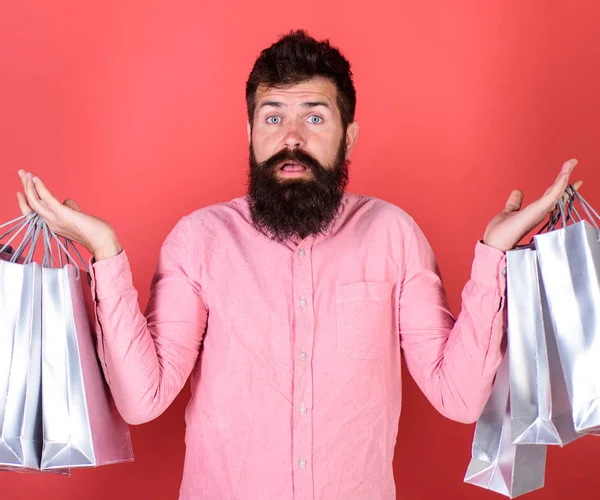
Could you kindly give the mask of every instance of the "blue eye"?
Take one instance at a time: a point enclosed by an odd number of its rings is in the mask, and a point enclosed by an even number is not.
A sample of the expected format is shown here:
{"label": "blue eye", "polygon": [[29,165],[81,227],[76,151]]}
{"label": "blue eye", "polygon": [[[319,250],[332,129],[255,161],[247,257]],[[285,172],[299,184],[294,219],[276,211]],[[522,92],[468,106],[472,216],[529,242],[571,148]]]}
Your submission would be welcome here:
{"label": "blue eye", "polygon": [[273,115],[275,116],[269,116],[267,119],[267,123],[274,124],[280,123],[281,121],[281,117],[279,116]]}
{"label": "blue eye", "polygon": [[310,123],[314,124],[318,124],[322,122],[323,120],[323,118],[319,116],[315,115],[311,115],[308,119]]}

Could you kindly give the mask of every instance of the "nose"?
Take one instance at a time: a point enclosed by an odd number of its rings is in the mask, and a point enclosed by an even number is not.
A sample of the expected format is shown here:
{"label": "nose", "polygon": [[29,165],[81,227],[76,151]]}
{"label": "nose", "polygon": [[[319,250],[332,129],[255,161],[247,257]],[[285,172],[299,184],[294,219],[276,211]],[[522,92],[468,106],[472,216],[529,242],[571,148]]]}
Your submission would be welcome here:
{"label": "nose", "polygon": [[287,127],[283,141],[284,146],[289,149],[302,148],[304,145],[304,138],[302,133],[298,126],[294,122]]}

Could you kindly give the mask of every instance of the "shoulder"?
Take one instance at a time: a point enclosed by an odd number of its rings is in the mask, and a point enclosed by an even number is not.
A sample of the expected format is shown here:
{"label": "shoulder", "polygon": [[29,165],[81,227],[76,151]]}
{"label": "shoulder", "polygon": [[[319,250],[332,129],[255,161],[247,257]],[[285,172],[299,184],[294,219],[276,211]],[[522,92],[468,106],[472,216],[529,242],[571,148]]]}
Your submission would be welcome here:
{"label": "shoulder", "polygon": [[395,228],[400,229],[404,232],[413,230],[415,223],[414,219],[403,209],[392,203],[376,197],[354,194],[348,194],[348,208],[349,216],[363,222],[373,225],[391,229]]}
{"label": "shoulder", "polygon": [[177,225],[185,225],[192,233],[201,230],[204,236],[211,235],[216,235],[224,229],[234,229],[236,225],[245,224],[250,221],[250,217],[248,203],[246,197],[239,197],[229,201],[221,202],[197,209],[181,218]]}

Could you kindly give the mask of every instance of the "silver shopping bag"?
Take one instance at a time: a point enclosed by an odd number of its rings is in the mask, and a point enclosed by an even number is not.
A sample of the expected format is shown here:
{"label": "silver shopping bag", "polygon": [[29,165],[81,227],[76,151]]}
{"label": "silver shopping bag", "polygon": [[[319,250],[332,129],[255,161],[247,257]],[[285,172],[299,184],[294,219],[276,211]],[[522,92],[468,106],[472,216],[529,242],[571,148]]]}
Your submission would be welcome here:
{"label": "silver shopping bag", "polygon": [[[19,222],[1,237],[0,240],[14,231],[11,243],[24,229],[28,229],[18,252],[7,253],[8,243],[0,244],[0,336],[0,468],[18,470],[39,469],[42,441],[40,388],[41,374],[41,269],[39,265],[31,261],[36,241],[39,236],[39,228],[36,224],[37,219],[31,216],[25,216],[0,226],[1,229],[15,222]],[[19,257],[29,243],[30,250],[25,263],[18,263]]]}
{"label": "silver shopping bag", "polygon": [[477,423],[472,448],[472,457],[463,481],[501,494],[513,498],[543,487],[544,483],[547,446],[530,444],[516,445],[512,443],[509,392],[509,355],[507,352],[499,367],[491,395]]}
{"label": "silver shopping bag", "polygon": [[558,348],[573,409],[573,418],[577,432],[600,434],[600,230],[595,220],[598,215],[577,192],[571,191],[573,198],[580,200],[589,220],[583,220],[567,225],[567,209],[560,203],[559,207],[563,214],[565,227],[534,237],[543,283],[556,336]]}
{"label": "silver shopping bag", "polygon": [[69,251],[56,235],[46,230],[45,234],[47,241],[53,239],[67,258],[67,263],[61,267],[42,267],[42,382],[43,436],[42,469],[92,467],[134,460],[129,428],[117,411],[101,371],[84,301],[83,287],[87,285],[86,276],[73,264],[74,260],[70,252],[76,252],[73,245]]}
{"label": "silver shopping bag", "polygon": [[572,410],[559,357],[545,294],[539,275],[536,251],[531,247],[524,247],[507,252],[507,308],[508,318],[507,327],[510,373],[510,399],[512,439],[514,444],[539,444],[564,445],[582,436],[575,431],[572,415]]}

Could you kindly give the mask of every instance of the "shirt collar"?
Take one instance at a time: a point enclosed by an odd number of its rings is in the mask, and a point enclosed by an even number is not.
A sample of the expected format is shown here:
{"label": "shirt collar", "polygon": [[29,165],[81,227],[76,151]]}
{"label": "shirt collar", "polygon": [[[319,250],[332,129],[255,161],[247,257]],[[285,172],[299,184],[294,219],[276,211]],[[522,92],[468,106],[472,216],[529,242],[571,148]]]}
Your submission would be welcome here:
{"label": "shirt collar", "polygon": [[[348,193],[344,193],[338,212],[335,218],[323,232],[313,235],[308,236],[302,239],[298,238],[294,239],[290,238],[280,243],[292,250],[296,250],[300,246],[310,245],[331,237],[339,228],[346,217],[349,198],[353,195]],[[249,222],[253,223],[249,211],[249,194],[243,197],[248,213]],[[261,230],[257,229],[261,234],[275,242],[270,235]]]}

